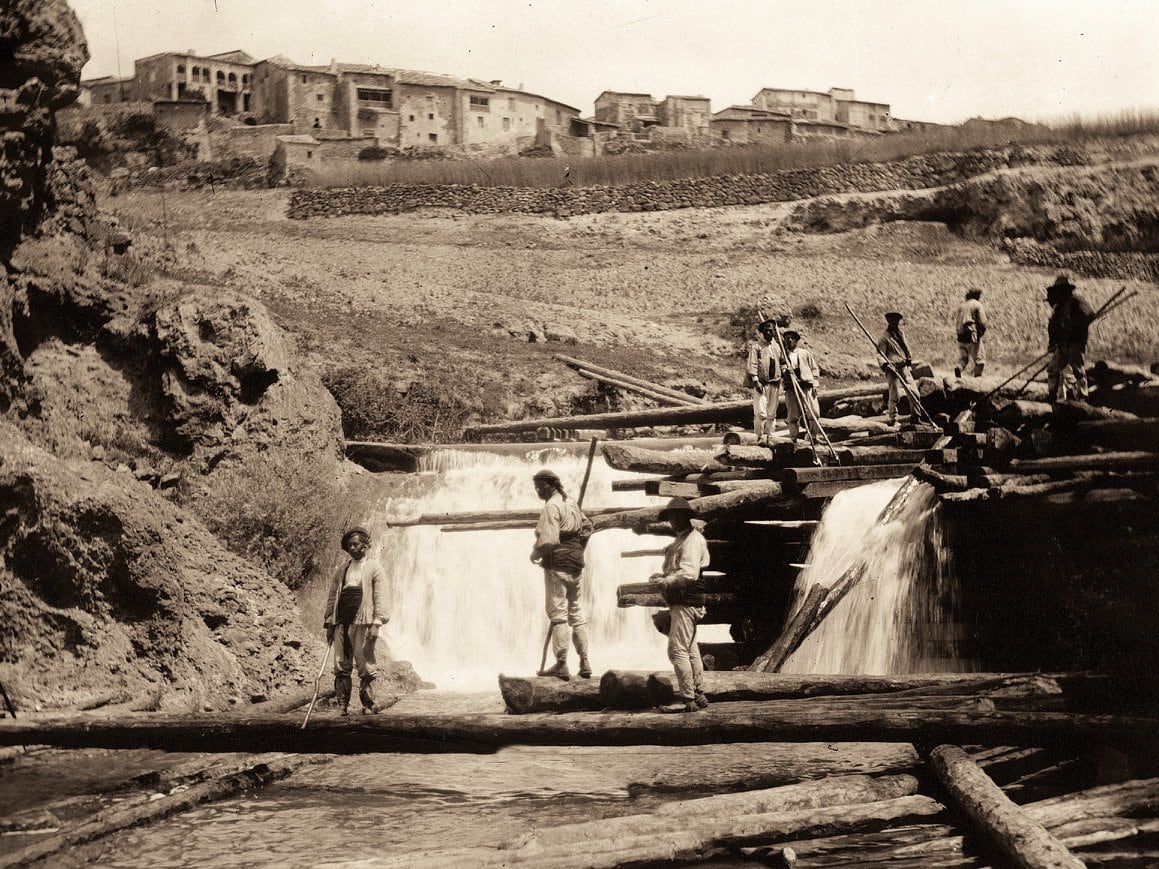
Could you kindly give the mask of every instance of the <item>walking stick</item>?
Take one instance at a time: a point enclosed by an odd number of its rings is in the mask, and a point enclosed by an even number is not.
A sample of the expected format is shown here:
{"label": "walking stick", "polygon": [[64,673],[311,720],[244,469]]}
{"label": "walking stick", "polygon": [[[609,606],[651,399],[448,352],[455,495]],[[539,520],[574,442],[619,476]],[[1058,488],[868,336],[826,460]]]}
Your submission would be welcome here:
{"label": "walking stick", "polygon": [[[914,407],[928,424],[937,428],[936,424],[924,408],[916,392],[899,371],[897,375],[899,383]],[[870,333],[847,302],[845,307],[862,331],[870,341],[881,361],[893,367],[888,358],[880,349]]]}
{"label": "walking stick", "polygon": [[322,664],[315,679],[313,695],[306,713],[301,729],[305,729],[317,699],[320,687],[320,681],[327,665],[333,646],[333,638],[331,638],[328,643]]}

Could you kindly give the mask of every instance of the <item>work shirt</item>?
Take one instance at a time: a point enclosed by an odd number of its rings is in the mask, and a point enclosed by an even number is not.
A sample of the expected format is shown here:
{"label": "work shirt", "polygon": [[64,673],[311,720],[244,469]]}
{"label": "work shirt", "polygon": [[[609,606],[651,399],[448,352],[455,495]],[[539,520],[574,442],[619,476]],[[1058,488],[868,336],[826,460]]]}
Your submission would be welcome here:
{"label": "work shirt", "polygon": [[820,373],[819,367],[813,354],[806,348],[799,346],[788,352],[787,365],[793,372],[799,383],[803,386],[815,386],[819,383]]}
{"label": "work shirt", "polygon": [[744,386],[749,387],[779,382],[781,378],[779,351],[773,342],[764,341],[763,336],[758,340],[749,343],[746,367],[746,380]]}
{"label": "work shirt", "polygon": [[358,612],[354,624],[382,625],[389,621],[387,606],[387,582],[385,572],[378,560],[368,555],[357,561],[351,559],[336,569],[331,579],[325,609],[325,625],[337,624],[338,604],[342,588],[353,588],[356,581],[361,587],[361,597]]}
{"label": "work shirt", "polygon": [[911,356],[908,344],[902,332],[887,329],[877,343],[878,350],[884,355],[888,362],[896,366],[911,360]]}
{"label": "work shirt", "polygon": [[976,343],[985,333],[987,326],[984,309],[979,299],[966,299],[958,308],[954,320],[955,333],[959,342],[966,343]]}
{"label": "work shirt", "polygon": [[1094,311],[1090,304],[1081,295],[1073,292],[1053,308],[1048,325],[1049,348],[1053,349],[1060,344],[1081,345],[1084,349],[1088,338],[1089,326],[1094,317]]}
{"label": "work shirt", "polygon": [[704,606],[704,588],[700,579],[702,570],[710,564],[710,558],[707,542],[699,530],[694,527],[679,536],[665,548],[662,575],[654,581],[664,587],[663,595],[666,603],[670,605]]}
{"label": "work shirt", "polygon": [[556,490],[545,503],[536,526],[536,546],[542,552],[542,564],[545,568],[577,573],[582,570],[584,542],[578,538],[583,527],[585,518],[575,501],[564,497]]}

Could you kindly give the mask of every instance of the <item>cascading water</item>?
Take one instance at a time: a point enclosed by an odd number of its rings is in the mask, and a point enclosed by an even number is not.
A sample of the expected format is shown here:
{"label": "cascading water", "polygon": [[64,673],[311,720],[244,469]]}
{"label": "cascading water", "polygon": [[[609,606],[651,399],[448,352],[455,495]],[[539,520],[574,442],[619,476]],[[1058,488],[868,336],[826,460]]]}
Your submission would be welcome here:
{"label": "cascading water", "polygon": [[[391,618],[384,635],[392,658],[410,661],[421,676],[443,690],[494,690],[498,673],[531,675],[539,667],[546,631],[542,569],[528,561],[534,530],[445,531],[436,526],[386,527],[389,517],[413,517],[423,513],[446,513],[500,510],[537,510],[542,507],[530,480],[535,470],[547,466],[559,474],[570,497],[578,496],[587,458],[561,449],[546,449],[530,455],[509,456],[483,452],[437,451],[429,457],[423,471],[406,479],[407,495],[388,495],[373,507],[366,521],[375,551],[388,574]],[[582,601],[588,618],[592,664],[597,674],[609,669],[667,669],[666,640],[654,627],[646,609],[616,607],[616,585],[644,581],[661,566],[659,556],[621,558],[622,550],[663,548],[669,538],[641,536],[620,529],[597,532],[588,543]],[[655,502],[638,492],[611,492],[611,480],[623,476],[596,459],[583,506],[643,506]],[[573,671],[579,659],[571,652]]]}
{"label": "cascading water", "polygon": [[899,488],[900,481],[893,479],[840,492],[829,504],[814,535],[807,567],[799,575],[794,591],[794,610],[816,582],[828,588],[851,567],[863,570],[861,579],[782,667],[782,672],[872,674],[967,670],[971,668],[957,657],[957,589],[947,549],[943,545],[943,532],[939,504],[930,486],[920,485],[910,492],[891,521],[876,525],[879,514]]}

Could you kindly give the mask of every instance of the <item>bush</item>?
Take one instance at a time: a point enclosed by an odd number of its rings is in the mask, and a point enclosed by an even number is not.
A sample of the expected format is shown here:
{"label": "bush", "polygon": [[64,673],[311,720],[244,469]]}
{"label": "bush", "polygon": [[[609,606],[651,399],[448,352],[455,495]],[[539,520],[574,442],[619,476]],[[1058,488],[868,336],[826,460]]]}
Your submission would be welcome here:
{"label": "bush", "polygon": [[259,454],[242,465],[217,468],[202,495],[186,503],[231,551],[260,565],[271,575],[293,590],[303,587],[318,571],[326,567],[334,539],[339,535],[345,517],[341,487],[330,474],[320,472],[318,464],[299,456]]}
{"label": "bush", "polygon": [[360,150],[357,156],[359,160],[373,161],[380,160],[384,160],[394,152],[390,149],[376,146],[370,146]]}
{"label": "bush", "polygon": [[376,373],[362,368],[349,367],[324,375],[323,381],[341,409],[344,434],[349,439],[370,439],[406,443],[427,443],[452,442],[461,438],[462,430],[472,410],[465,397],[474,393],[463,386],[476,380],[458,369],[439,368],[428,372],[402,389],[398,384],[384,382]]}

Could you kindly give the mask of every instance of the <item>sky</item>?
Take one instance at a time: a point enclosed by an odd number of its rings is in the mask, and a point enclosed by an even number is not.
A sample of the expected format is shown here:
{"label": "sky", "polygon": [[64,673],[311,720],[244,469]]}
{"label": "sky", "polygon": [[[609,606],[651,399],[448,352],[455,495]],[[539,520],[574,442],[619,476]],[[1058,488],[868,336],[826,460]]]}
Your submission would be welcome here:
{"label": "sky", "polygon": [[69,0],[84,26],[91,57],[83,76],[131,75],[133,59],[168,50],[208,55],[241,48],[257,59],[282,54],[301,64],[366,63],[502,82],[569,104],[591,116],[595,99],[603,90],[710,97],[714,112],[733,104],[748,104],[762,87],[826,91],[831,87],[852,88],[857,99],[890,104],[894,118],[956,124],[971,117],[1018,117],[1030,121],[1105,117],[1127,111],[1159,111],[1159,3],[1154,0],[469,0],[125,0]]}

